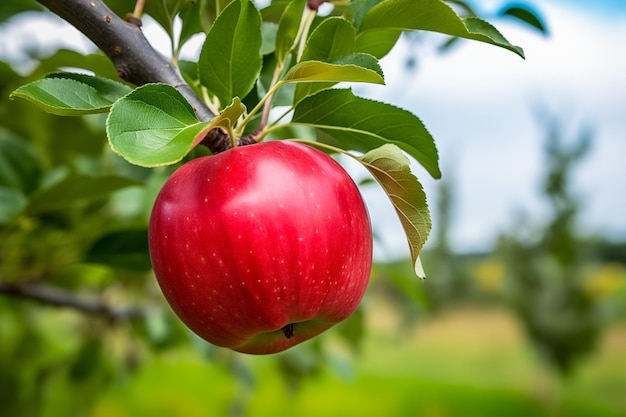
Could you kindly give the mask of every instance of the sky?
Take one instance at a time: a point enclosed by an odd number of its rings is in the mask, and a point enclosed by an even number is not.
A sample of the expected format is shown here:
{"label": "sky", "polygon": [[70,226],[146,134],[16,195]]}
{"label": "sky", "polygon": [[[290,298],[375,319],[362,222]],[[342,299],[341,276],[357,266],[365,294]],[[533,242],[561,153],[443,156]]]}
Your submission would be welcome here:
{"label": "sky", "polygon": [[[488,18],[511,42],[524,48],[526,56],[525,61],[505,50],[476,42],[464,41],[449,53],[441,54],[427,45],[419,49],[417,71],[407,71],[402,64],[410,45],[401,45],[382,62],[387,85],[383,87],[361,87],[354,91],[362,95],[396,104],[419,115],[437,142],[444,179],[453,183],[455,203],[450,238],[454,249],[464,252],[488,250],[502,233],[521,225],[535,230],[547,221],[547,204],[541,197],[541,180],[546,168],[543,147],[546,130],[542,121],[546,115],[562,122],[564,139],[576,140],[585,128],[594,132],[591,152],[575,168],[573,189],[583,204],[579,226],[583,233],[603,234],[613,239],[626,239],[626,165],[623,160],[626,150],[626,55],[623,44],[626,39],[626,1],[528,1],[544,18],[549,30],[549,37],[509,19]],[[403,256],[408,254],[399,223],[392,216],[381,226],[390,207],[382,207],[380,195],[368,195],[373,221],[382,231],[386,256]],[[425,187],[431,208],[435,207],[438,195],[438,182],[431,179],[423,169],[416,167],[414,171]],[[505,1],[482,1],[482,10],[493,14]]]}
{"label": "sky", "polygon": [[[401,42],[382,62],[386,86],[354,86],[355,93],[402,107],[416,114],[432,133],[438,147],[444,179],[454,185],[454,210],[450,238],[454,249],[463,252],[488,250],[502,233],[517,227],[522,212],[528,228],[537,228],[546,221],[546,204],[541,198],[541,179],[546,167],[543,152],[545,129],[541,122],[543,116],[552,116],[563,123],[565,138],[576,139],[583,128],[592,129],[594,142],[590,154],[576,167],[574,188],[583,203],[580,224],[582,232],[602,234],[615,239],[626,239],[626,137],[626,55],[623,44],[626,39],[626,0],[525,0],[542,15],[549,31],[548,37],[513,20],[496,17],[497,10],[508,2],[501,0],[483,0],[474,2],[483,17],[497,27],[510,42],[523,47],[526,54],[525,60],[503,49],[473,41],[462,41],[450,52],[442,54],[433,46],[443,38],[431,35],[414,50],[409,42]],[[20,50],[36,36],[39,49],[45,50],[60,41],[52,34],[62,34],[62,43],[82,51],[88,51],[92,45],[70,27],[60,32],[57,20],[35,21],[31,19],[0,26],[0,37],[11,36],[13,42],[0,42],[0,55],[27,62]],[[409,251],[400,224],[385,194],[377,187],[367,187],[364,194],[379,241],[376,247],[377,258],[407,257]],[[440,181],[434,180],[416,163],[413,170],[425,187],[431,208],[436,206]],[[158,44],[168,45],[152,24],[144,24],[147,36]],[[415,70],[406,70],[406,59],[416,49],[417,63]],[[348,166],[356,178],[363,174],[362,168]]]}

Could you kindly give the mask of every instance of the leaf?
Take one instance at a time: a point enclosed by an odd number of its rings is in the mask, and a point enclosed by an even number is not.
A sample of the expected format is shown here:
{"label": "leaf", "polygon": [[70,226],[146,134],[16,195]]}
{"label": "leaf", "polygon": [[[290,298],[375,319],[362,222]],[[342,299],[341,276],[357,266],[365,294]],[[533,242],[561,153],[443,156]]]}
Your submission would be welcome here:
{"label": "leaf", "polygon": [[249,0],[236,0],[229,4],[218,17],[211,28],[202,47],[198,63],[198,71],[200,83],[211,93],[217,97],[223,106],[231,102],[232,98],[237,97],[243,98],[251,91],[259,75],[262,65],[262,58],[260,52],[262,41],[260,13]]}
{"label": "leaf", "polygon": [[302,57],[302,61],[309,60],[314,60],[331,62],[340,57],[354,53],[355,49],[355,44],[356,30],[349,22],[342,18],[336,17],[331,17],[323,21],[313,30],[306,43]]}
{"label": "leaf", "polygon": [[77,354],[73,360],[68,363],[68,378],[78,385],[94,379],[94,376],[103,362],[102,358],[103,354],[103,344],[102,339],[94,337],[90,337],[85,339]]}
{"label": "leaf", "polygon": [[16,15],[24,12],[33,11],[43,11],[42,6],[29,1],[21,0],[23,1],[4,1],[0,2],[0,23],[3,23]]}
{"label": "leaf", "polygon": [[24,142],[13,138],[3,131],[0,131],[0,186],[12,188],[20,191],[25,194],[29,194],[37,188],[41,175],[41,169],[35,154],[29,146]]}
{"label": "leaf", "polygon": [[40,64],[36,72],[42,74],[47,74],[59,72],[59,68],[79,68],[90,71],[95,75],[110,80],[119,80],[119,76],[117,71],[112,62],[102,53],[84,54],[76,51],[65,49],[60,49],[53,54],[40,60]]}
{"label": "leaf", "polygon": [[85,114],[106,112],[116,100],[132,90],[123,84],[103,78],[75,73],[57,73],[48,75],[44,78],[25,85],[14,91],[9,97],[20,97],[28,100],[50,113],[58,115],[73,116]]}
{"label": "leaf", "polygon": [[41,189],[34,193],[26,209],[27,214],[33,214],[63,209],[74,206],[79,203],[93,201],[108,197],[111,193],[130,186],[140,185],[141,183],[127,177],[113,176],[105,176],[97,177],[82,175],[74,175],[64,179],[47,188]]}
{"label": "leaf", "polygon": [[273,22],[263,22],[261,27],[262,35],[262,44],[260,50],[260,54],[264,56],[270,54],[275,51],[275,47],[277,34],[278,25]]}
{"label": "leaf", "polygon": [[207,123],[198,121],[192,108],[183,96],[173,87],[163,84],[149,84],[138,88],[128,95],[117,101],[112,108],[107,121],[107,133],[112,150],[133,164],[148,167],[173,164],[179,161],[196,145],[203,139],[207,131],[218,126],[229,129],[245,110],[245,106],[237,99],[219,115]]}
{"label": "leaf", "polygon": [[0,225],[8,222],[24,210],[27,204],[27,200],[23,193],[19,190],[0,185]]}
{"label": "leaf", "polygon": [[379,59],[387,55],[399,39],[401,32],[395,29],[380,29],[378,30],[372,30],[360,33],[358,35],[356,39],[356,45],[355,50],[359,52],[369,53]]}
{"label": "leaf", "polygon": [[331,137],[322,140],[343,149],[351,149],[363,152],[368,152],[387,143],[395,144],[414,158],[435,178],[440,178],[441,174],[438,164],[438,154],[432,137],[419,119],[410,112],[388,104],[354,96],[350,89],[332,89],[322,91],[303,100],[297,105],[291,123],[307,125],[319,129]]}
{"label": "leaf", "polygon": [[[332,17],[324,20],[315,28],[309,37],[305,46],[302,57],[302,61],[315,61],[332,62],[340,58],[355,53],[355,40],[356,32],[353,26],[349,22],[342,18],[336,17]],[[321,83],[299,83],[295,89],[293,101],[294,104],[299,102],[306,97],[312,95],[318,91],[332,87],[335,83]]]}
{"label": "leaf", "polygon": [[233,0],[200,0],[201,4],[201,18],[204,29],[208,31],[213,23],[219,15]]}
{"label": "leaf", "polygon": [[203,33],[204,29],[203,24],[201,19],[202,1],[197,0],[195,1],[189,1],[189,3],[181,8],[179,15],[182,24],[178,41],[179,49],[183,46],[182,45],[194,35],[198,33]]}
{"label": "leaf", "polygon": [[372,31],[386,31],[390,29],[403,30],[422,30],[442,33],[458,37],[480,41],[501,47],[509,50],[524,58],[524,53],[521,48],[511,44],[490,24],[472,16],[462,18],[457,15],[452,8],[440,0],[385,0],[370,10],[363,19],[359,35]]}
{"label": "leaf", "polygon": [[377,180],[389,197],[399,217],[408,240],[415,273],[421,278],[426,278],[418,256],[429,235],[432,225],[425,194],[421,185],[417,179],[410,171],[410,162],[397,146],[390,144],[386,144],[367,153],[358,159]]}
{"label": "leaf", "polygon": [[285,62],[286,57],[293,47],[299,30],[305,5],[306,5],[306,0],[292,0],[287,6],[279,21],[276,37],[276,43],[275,52],[279,65]]}
{"label": "leaf", "polygon": [[352,23],[356,28],[359,28],[364,17],[367,12],[373,7],[378,4],[382,0],[351,0],[347,8],[345,15]]}
{"label": "leaf", "polygon": [[147,1],[144,9],[146,14],[149,14],[166,32],[170,38],[173,38],[173,24],[175,16],[177,15],[182,5],[180,0],[160,0],[158,1]]}
{"label": "leaf", "polygon": [[86,257],[87,262],[102,263],[118,268],[139,271],[145,271],[151,269],[151,263],[148,250],[148,231],[144,229],[142,230],[126,230],[113,232],[103,236],[95,242],[87,252]]}
{"label": "leaf", "polygon": [[318,61],[305,61],[295,65],[285,75],[282,81],[285,82],[366,82],[378,84],[384,84],[384,80],[382,76],[382,71],[375,58],[367,55],[361,55],[351,60],[363,65],[348,63],[349,59],[344,60],[345,64],[337,64]]}
{"label": "leaf", "polygon": [[547,28],[537,13],[533,10],[527,7],[515,6],[507,6],[500,11],[499,16],[509,16],[519,20],[538,30],[543,34],[546,35],[548,32]]}

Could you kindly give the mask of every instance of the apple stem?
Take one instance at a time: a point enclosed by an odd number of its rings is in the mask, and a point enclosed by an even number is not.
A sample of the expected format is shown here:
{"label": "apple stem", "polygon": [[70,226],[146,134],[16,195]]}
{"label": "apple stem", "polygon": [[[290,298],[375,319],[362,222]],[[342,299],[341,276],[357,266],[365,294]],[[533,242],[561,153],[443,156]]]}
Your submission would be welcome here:
{"label": "apple stem", "polygon": [[288,324],[281,329],[286,338],[289,339],[294,336],[294,325],[295,324],[292,323]]}

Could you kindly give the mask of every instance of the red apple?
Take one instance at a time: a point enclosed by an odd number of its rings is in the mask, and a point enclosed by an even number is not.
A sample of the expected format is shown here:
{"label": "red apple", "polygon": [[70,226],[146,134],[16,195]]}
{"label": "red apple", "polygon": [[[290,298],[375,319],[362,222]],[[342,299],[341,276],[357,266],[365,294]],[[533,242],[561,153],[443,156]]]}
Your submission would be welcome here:
{"label": "red apple", "polygon": [[150,254],[157,279],[166,299],[177,314],[195,333],[213,344],[246,353],[263,354],[279,352],[313,337],[348,317],[358,306],[368,283],[372,258],[372,231],[367,211],[357,186],[343,168],[331,157],[306,145],[285,141],[271,141],[232,149],[216,155],[198,158],[180,167],[164,185],[154,204],[149,227]]}

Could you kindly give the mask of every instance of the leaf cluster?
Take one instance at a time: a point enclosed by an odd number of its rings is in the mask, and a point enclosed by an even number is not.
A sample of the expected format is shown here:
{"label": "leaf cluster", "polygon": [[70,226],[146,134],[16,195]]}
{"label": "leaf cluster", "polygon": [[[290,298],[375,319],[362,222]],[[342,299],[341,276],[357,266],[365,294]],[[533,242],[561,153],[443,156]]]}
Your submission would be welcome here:
{"label": "leaf cluster", "polygon": [[[416,272],[423,276],[418,256],[431,228],[426,198],[405,154],[421,164],[432,177],[439,178],[438,154],[433,138],[417,116],[396,106],[355,96],[349,87],[350,83],[384,84],[384,75],[378,61],[393,48],[404,31],[429,31],[488,43],[524,56],[521,48],[510,44],[493,26],[474,16],[461,17],[442,0],[356,0],[346,5],[332,1],[333,12],[323,17],[304,0],[276,1],[259,10],[251,0],[170,0],[150,3],[146,10],[168,33],[172,41],[172,64],[178,66],[188,83],[216,115],[212,120],[199,120],[193,108],[174,86],[163,84],[147,84],[131,91],[127,86],[108,79],[69,73],[55,73],[16,89],[11,96],[30,100],[49,112],[60,115],[76,115],[107,112],[106,132],[112,149],[131,163],[147,168],[179,163],[213,131],[223,132],[230,142],[226,147],[268,139],[284,138],[303,141],[331,152],[341,152],[361,162],[389,195],[406,231]],[[196,62],[178,62],[178,55],[186,41],[199,32],[206,37]],[[295,128],[304,133],[299,137],[289,137]],[[339,82],[348,87],[335,88]],[[175,30],[177,18],[181,29]]]}

